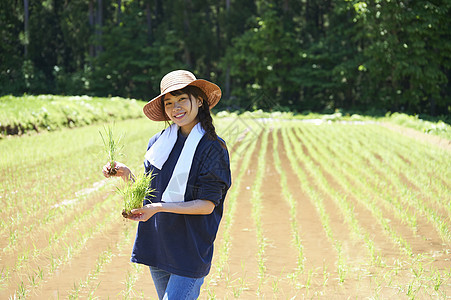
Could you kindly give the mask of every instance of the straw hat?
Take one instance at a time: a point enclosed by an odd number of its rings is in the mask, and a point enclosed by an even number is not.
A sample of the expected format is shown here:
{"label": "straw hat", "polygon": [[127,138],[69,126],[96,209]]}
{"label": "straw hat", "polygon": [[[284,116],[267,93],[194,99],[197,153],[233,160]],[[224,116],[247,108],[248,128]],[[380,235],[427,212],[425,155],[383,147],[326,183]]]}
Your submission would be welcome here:
{"label": "straw hat", "polygon": [[162,114],[161,97],[168,93],[184,88],[189,85],[198,87],[204,92],[207,97],[207,101],[211,110],[219,101],[221,97],[221,90],[217,85],[202,79],[197,79],[191,72],[184,70],[176,70],[165,75],[162,79],[160,85],[161,93],[146,104],[143,109],[144,114],[150,119],[156,121],[165,121],[170,119],[164,114]]}

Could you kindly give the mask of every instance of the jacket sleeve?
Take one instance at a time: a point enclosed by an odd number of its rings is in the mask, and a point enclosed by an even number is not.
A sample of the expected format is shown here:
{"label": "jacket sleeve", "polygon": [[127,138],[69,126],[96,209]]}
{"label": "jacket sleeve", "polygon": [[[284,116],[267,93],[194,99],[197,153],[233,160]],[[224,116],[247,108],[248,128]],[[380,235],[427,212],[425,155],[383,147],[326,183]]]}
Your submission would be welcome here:
{"label": "jacket sleeve", "polygon": [[197,181],[198,191],[198,199],[212,201],[216,206],[220,204],[231,184],[231,176],[229,156],[228,151],[221,146],[219,142],[215,142],[206,153],[200,167],[199,177]]}

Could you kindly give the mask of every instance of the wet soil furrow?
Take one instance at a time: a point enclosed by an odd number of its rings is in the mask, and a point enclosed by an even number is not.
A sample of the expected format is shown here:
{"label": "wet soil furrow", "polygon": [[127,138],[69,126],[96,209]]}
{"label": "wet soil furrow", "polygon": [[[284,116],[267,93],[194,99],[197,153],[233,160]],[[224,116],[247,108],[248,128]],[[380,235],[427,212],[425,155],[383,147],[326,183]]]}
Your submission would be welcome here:
{"label": "wet soil furrow", "polygon": [[[33,292],[50,279],[59,273],[61,269],[71,262],[72,259],[82,252],[86,245],[104,233],[111,229],[111,221],[114,215],[120,216],[120,213],[111,211],[111,199],[104,201],[99,207],[94,210],[92,215],[87,215],[91,218],[71,231],[71,238],[61,241],[57,244],[50,247],[44,251],[40,249],[34,249],[38,252],[38,257],[27,257],[26,266],[22,262],[21,267],[17,267],[8,282],[8,287],[5,291],[1,291],[0,296],[3,292],[13,294],[17,291],[20,292],[22,286],[26,287],[27,293]],[[95,222],[97,215],[103,216],[99,221]]]}
{"label": "wet soil furrow", "polygon": [[[440,236],[441,240],[449,243],[451,237],[449,234],[442,236],[441,228],[448,225],[446,220],[449,219],[446,214],[441,213],[435,209],[428,200],[419,194],[412,190],[402,182],[402,172],[396,168],[391,163],[391,153],[385,152],[379,149],[381,154],[385,156],[378,161],[370,162],[371,167],[381,173],[380,182],[385,188],[385,199],[396,204],[396,210],[401,213],[408,213],[407,217],[415,229],[423,228],[428,236],[430,231]],[[378,150],[376,146],[366,151],[373,154],[374,156]],[[407,220],[401,218],[402,222]],[[418,229],[415,233],[417,235]]]}
{"label": "wet soil furrow", "polygon": [[[365,166],[352,164],[344,157],[343,153],[349,153],[353,149],[346,148],[342,148],[342,143],[337,142],[330,145],[323,145],[324,148],[331,152],[337,161],[335,165],[339,164],[344,173],[348,173],[348,169],[361,174],[361,176],[357,177],[350,175],[355,180],[360,181],[363,186],[363,190],[368,191],[368,197],[376,197],[383,205],[379,205],[385,216],[391,220],[391,225],[395,226],[395,230],[400,232],[403,236],[407,235],[412,240],[424,238],[418,235],[418,230],[422,228],[438,237],[437,231],[423,215],[414,215],[415,209],[410,206],[410,210],[405,210],[405,206],[398,204],[394,207],[395,200],[404,197],[400,192],[393,188],[388,197],[381,192],[387,193],[381,185],[380,187],[381,182],[374,181],[378,176],[387,186],[392,186],[387,175],[379,168],[371,163]],[[412,222],[407,223],[403,215],[409,212],[405,217],[413,216]],[[361,152],[356,152],[351,155],[356,158],[362,156]],[[378,175],[375,177],[370,175],[375,171]],[[361,158],[365,161],[368,160],[363,157]],[[382,191],[377,193],[378,188]],[[393,201],[388,204],[388,200]],[[314,133],[309,136],[315,136]],[[315,139],[320,143],[319,139]]]}
{"label": "wet soil furrow", "polygon": [[207,293],[211,293],[212,289],[225,291],[227,288],[224,283],[225,277],[225,270],[228,270],[230,250],[232,243],[231,239],[232,239],[231,233],[236,217],[237,203],[239,196],[242,180],[250,163],[250,159],[252,154],[251,149],[255,147],[255,143],[251,143],[250,148],[247,139],[244,143],[242,138],[241,140],[236,140],[231,150],[229,150],[230,160],[231,164],[230,164],[232,179],[232,185],[224,201],[224,213],[218,231],[214,246],[215,248],[215,253],[213,257],[212,266],[210,273],[206,279],[203,288]]}
{"label": "wet soil furrow", "polygon": [[[272,146],[273,140],[270,134],[268,142],[269,146],[266,153],[266,158],[265,173],[262,186],[267,188],[263,191],[262,200],[263,210],[261,219],[267,245],[266,245],[264,254],[265,258],[266,274],[269,278],[270,284],[273,278],[286,278],[291,274],[296,272],[297,264],[297,252],[293,244],[293,237],[291,233],[290,214],[290,206],[283,198],[279,176],[275,168],[273,159]],[[286,280],[281,280],[278,284],[279,290],[286,292],[285,295],[290,294],[294,289],[293,283]]]}
{"label": "wet soil furrow", "polygon": [[126,299],[136,299],[143,295],[148,299],[157,299],[157,295],[151,277],[149,269],[147,266],[131,263],[130,258],[132,249],[135,238],[136,229],[138,224],[132,221],[123,220],[122,224],[118,224],[118,232],[112,232],[109,238],[117,243],[111,247],[111,260],[104,266],[99,274],[86,287],[82,286],[79,295],[83,298],[88,298],[89,294],[92,294],[92,298],[107,299],[117,299],[121,298]]}
{"label": "wet soil furrow", "polygon": [[[317,185],[311,177],[304,175],[306,178],[299,182],[302,190],[304,190],[304,194],[308,194],[307,200],[315,207],[315,217],[321,220],[321,225],[327,236],[329,241],[333,246],[334,251],[337,256],[337,260],[334,264],[336,268],[332,272],[338,273],[341,281],[346,277],[348,264],[354,264],[359,258],[363,257],[364,250],[358,242],[351,236],[348,228],[344,223],[344,219],[338,212],[338,208],[328,196],[319,191]],[[305,165],[301,158],[306,153],[296,153],[296,164],[291,166],[294,172],[299,169],[307,175],[309,167]],[[295,150],[296,146],[290,144],[294,141],[290,138],[291,142],[285,146]],[[315,201],[320,201],[320,203],[313,203],[310,194],[316,195]],[[321,219],[325,218],[318,215],[326,212],[326,221]],[[306,253],[306,260],[310,259]],[[328,253],[329,257],[333,253]],[[331,266],[327,266],[329,271]],[[290,128],[290,134],[293,134]],[[306,205],[305,203],[299,206]],[[334,280],[338,279],[336,276]]]}
{"label": "wet soil furrow", "polygon": [[101,253],[107,250],[111,251],[112,255],[116,255],[119,243],[123,242],[122,237],[123,223],[124,221],[118,210],[117,215],[105,229],[89,239],[83,249],[72,258],[68,264],[63,265],[58,268],[58,272],[48,280],[34,293],[41,299],[50,299],[57,295],[62,299],[67,299],[71,293],[75,295],[74,290],[76,286],[82,291],[77,294],[82,297],[83,287],[79,284],[85,282],[90,272],[93,272],[96,267],[96,261]]}
{"label": "wet soil furrow", "polygon": [[[449,171],[442,162],[447,160],[449,155],[443,152],[433,151],[433,148],[421,146],[419,143],[415,143],[415,147],[423,148],[423,151],[412,151],[412,143],[401,138],[395,140],[391,139],[387,136],[387,132],[379,127],[372,127],[370,131],[362,134],[368,139],[375,136],[379,136],[378,143],[369,149],[373,155],[380,153],[386,159],[381,159],[379,163],[383,164],[399,177],[396,181],[410,189],[421,186],[427,186],[427,189],[420,189],[413,192],[430,206],[434,208],[438,206],[449,218],[449,206],[439,199],[445,199],[447,196],[447,184],[443,185],[449,177]],[[423,163],[408,164],[401,153],[408,153],[410,161],[422,162]]]}
{"label": "wet soil furrow", "polygon": [[258,275],[258,266],[256,253],[258,252],[256,236],[256,229],[251,217],[252,212],[250,200],[252,196],[252,186],[256,176],[257,168],[256,163],[261,143],[259,139],[255,148],[250,147],[247,149],[253,151],[248,162],[241,161],[242,164],[248,163],[248,167],[244,171],[240,184],[239,195],[236,201],[236,209],[233,226],[230,232],[231,242],[227,267],[223,270],[224,276],[215,288],[215,294],[220,298],[233,294],[238,294],[245,298],[244,294],[251,298],[256,293],[258,282],[257,273]]}
{"label": "wet soil furrow", "polygon": [[338,277],[336,270],[336,263],[338,259],[336,251],[325,233],[318,214],[309,197],[303,189],[297,177],[292,168],[295,168],[299,166],[292,166],[288,158],[284,147],[282,143],[282,135],[279,131],[278,136],[279,142],[279,155],[282,167],[287,176],[287,187],[296,200],[296,220],[298,224],[298,230],[302,241],[305,270],[304,273],[313,272],[313,276],[315,277],[315,281],[319,282],[324,280],[324,274],[329,273],[332,278]]}
{"label": "wet soil furrow", "polygon": [[[340,153],[334,152],[331,148],[326,145],[318,146],[319,141],[311,142],[311,149],[317,154],[317,158],[311,158],[321,170],[321,172],[327,181],[329,186],[333,188],[334,193],[343,195],[353,211],[353,217],[357,223],[355,226],[361,226],[361,234],[370,236],[371,240],[374,241],[377,249],[382,251],[382,258],[379,253],[372,253],[370,254],[379,256],[372,259],[388,258],[394,254],[397,259],[399,254],[393,251],[395,245],[389,235],[384,234],[385,229],[379,221],[380,216],[374,215],[375,211],[370,210],[371,204],[367,201],[373,196],[370,194],[364,195],[365,199],[361,199],[353,193],[357,192],[354,188],[358,187],[362,189],[364,187],[352,177],[344,166],[348,163],[340,159]],[[413,233],[403,225],[401,236],[404,238],[409,237],[414,238]],[[369,250],[373,250],[371,241],[369,241]],[[385,212],[384,217],[390,217],[391,214]],[[394,232],[399,232],[396,228]],[[409,250],[410,252],[410,244],[408,244]],[[297,138],[301,139],[300,134]]]}

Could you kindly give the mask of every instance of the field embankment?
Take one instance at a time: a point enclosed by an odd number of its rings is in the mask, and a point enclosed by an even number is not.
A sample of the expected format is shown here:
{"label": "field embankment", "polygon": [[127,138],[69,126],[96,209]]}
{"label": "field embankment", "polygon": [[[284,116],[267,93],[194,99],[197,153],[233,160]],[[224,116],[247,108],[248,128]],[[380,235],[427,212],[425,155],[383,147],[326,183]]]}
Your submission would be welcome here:
{"label": "field embankment", "polygon": [[67,127],[71,128],[84,126],[100,122],[107,122],[116,121],[133,118],[138,118],[143,116],[142,109],[144,102],[131,99],[126,99],[117,97],[107,98],[100,98],[85,96],[65,96],[41,95],[39,96],[25,96],[21,97],[7,96],[0,97],[0,137],[7,135],[20,135],[29,132],[52,131],[58,129]]}
{"label": "field embankment", "polygon": [[[93,124],[99,122],[109,122],[113,119],[120,120],[143,117],[142,108],[145,102],[136,100],[117,97],[103,98],[84,96],[71,96],[41,95],[39,96],[25,96],[21,97],[7,96],[0,97],[0,138],[9,135],[20,135],[26,133],[45,131],[53,131],[57,129],[68,127],[78,127]],[[319,122],[350,122],[354,123],[367,122],[375,122],[399,125],[437,138],[430,138],[434,142],[451,147],[451,128],[449,124],[449,118],[444,117],[446,122],[439,119],[434,122],[423,120],[417,116],[412,116],[401,113],[388,113],[383,117],[376,117],[367,115],[343,113],[339,110],[332,114],[320,114],[316,113],[296,114],[289,112],[265,112],[258,110],[256,111],[247,111],[240,115],[235,112],[222,111],[217,113],[217,117],[235,119],[239,116],[243,118],[262,119],[301,120]]]}

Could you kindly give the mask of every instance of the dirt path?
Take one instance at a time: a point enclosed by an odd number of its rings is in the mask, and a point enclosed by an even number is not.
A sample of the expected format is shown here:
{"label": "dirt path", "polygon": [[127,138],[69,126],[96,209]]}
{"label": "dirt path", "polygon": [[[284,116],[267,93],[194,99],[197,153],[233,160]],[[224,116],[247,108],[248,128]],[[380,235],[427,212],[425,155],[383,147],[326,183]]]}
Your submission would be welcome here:
{"label": "dirt path", "polygon": [[433,135],[427,134],[417,130],[400,126],[395,124],[389,123],[381,123],[381,125],[389,129],[418,140],[427,142],[435,145],[441,148],[446,150],[451,151],[451,140],[449,140]]}

